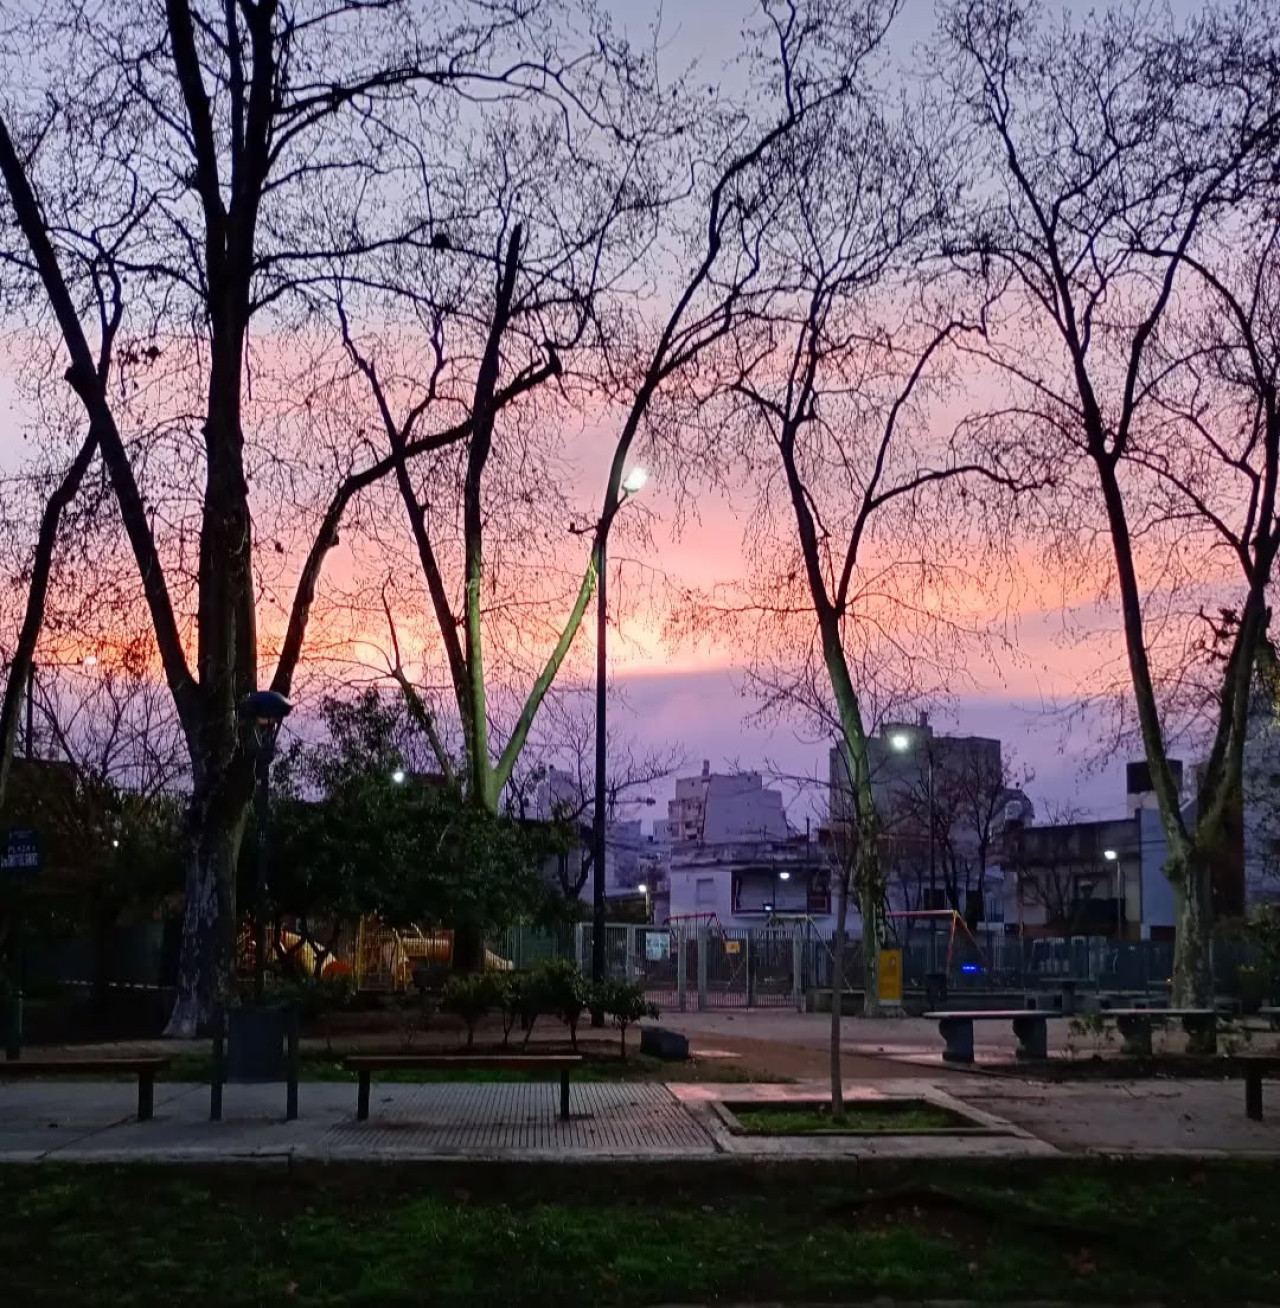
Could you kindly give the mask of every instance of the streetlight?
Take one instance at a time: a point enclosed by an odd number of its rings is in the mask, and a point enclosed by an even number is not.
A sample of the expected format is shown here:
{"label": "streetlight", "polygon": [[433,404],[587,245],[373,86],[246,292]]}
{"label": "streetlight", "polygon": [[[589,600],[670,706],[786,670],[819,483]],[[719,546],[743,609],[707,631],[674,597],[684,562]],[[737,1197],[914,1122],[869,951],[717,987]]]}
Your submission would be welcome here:
{"label": "streetlight", "polygon": [[[596,529],[597,622],[596,657],[596,714],[592,884],[593,888],[592,979],[595,984],[603,983],[605,968],[605,900],[607,723],[606,719],[607,633],[607,599],[606,594],[607,536],[614,517],[626,500],[643,489],[648,480],[648,473],[642,466],[631,469],[622,480],[620,492],[611,504],[606,506]],[[603,1012],[598,1010],[592,1014],[592,1026],[603,1026]]]}
{"label": "streetlight", "polygon": [[1118,851],[1113,848],[1107,848],[1102,851],[1105,862],[1116,864],[1115,877],[1115,884],[1117,907],[1117,948],[1119,945],[1123,930],[1124,902],[1122,871],[1118,861]]}
{"label": "streetlight", "polygon": [[257,855],[255,873],[254,936],[254,1004],[262,1005],[265,997],[265,927],[267,880],[267,831],[269,819],[269,776],[280,726],[292,709],[291,701],[275,690],[260,690],[246,695],[239,707],[239,716],[251,728],[256,780],[255,798],[257,834]]}
{"label": "streetlight", "polygon": [[647,882],[642,882],[637,885],[637,890],[645,896],[645,918],[646,924],[650,921],[651,909],[649,893],[649,888]]}
{"label": "streetlight", "polygon": [[[931,734],[925,733],[923,736],[927,765],[929,887],[929,901],[930,913],[936,908],[935,801],[934,753]],[[904,753],[912,749],[913,735],[905,731],[895,731],[889,738],[890,745],[897,752]],[[930,971],[936,973],[936,920],[930,916]]]}
{"label": "streetlight", "polygon": [[401,768],[396,768],[391,774],[391,779],[395,785],[402,785],[406,779],[406,772]]}

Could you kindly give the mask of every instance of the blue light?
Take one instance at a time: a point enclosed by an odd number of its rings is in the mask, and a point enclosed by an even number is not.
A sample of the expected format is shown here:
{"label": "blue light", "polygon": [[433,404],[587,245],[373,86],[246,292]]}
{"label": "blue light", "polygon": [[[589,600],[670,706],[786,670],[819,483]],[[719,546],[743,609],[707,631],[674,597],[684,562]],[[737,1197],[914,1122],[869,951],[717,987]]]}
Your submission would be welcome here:
{"label": "blue light", "polygon": [[976,964],[962,964],[961,971],[965,973],[976,973],[981,971],[980,966]]}

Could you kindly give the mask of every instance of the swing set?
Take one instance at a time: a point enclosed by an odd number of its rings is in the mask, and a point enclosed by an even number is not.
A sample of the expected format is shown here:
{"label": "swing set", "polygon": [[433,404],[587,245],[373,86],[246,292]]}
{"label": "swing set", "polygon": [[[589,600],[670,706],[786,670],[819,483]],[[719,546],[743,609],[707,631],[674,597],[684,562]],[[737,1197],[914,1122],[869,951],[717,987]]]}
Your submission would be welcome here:
{"label": "swing set", "polygon": [[[886,912],[886,919],[924,919],[932,922],[942,920],[949,922],[946,961],[946,970],[949,975],[954,961],[958,928],[971,944],[979,961],[978,966],[981,970],[986,971],[987,962],[983,949],[960,913],[954,909],[935,910],[902,910]],[[901,944],[900,940],[895,929],[894,938]]]}

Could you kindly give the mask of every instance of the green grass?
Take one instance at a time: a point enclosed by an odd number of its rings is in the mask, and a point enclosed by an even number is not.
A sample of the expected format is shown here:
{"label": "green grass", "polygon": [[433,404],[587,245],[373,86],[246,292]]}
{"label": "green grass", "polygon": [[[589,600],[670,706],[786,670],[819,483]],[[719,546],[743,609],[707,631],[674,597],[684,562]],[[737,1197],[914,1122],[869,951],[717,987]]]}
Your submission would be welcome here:
{"label": "green grass", "polygon": [[948,1162],[889,1169],[830,1164],[578,1167],[485,1165],[150,1168],[16,1166],[0,1170],[0,1255],[6,1303],[111,1308],[217,1304],[221,1308],[280,1303],[318,1308],[357,1305],[557,1306],[774,1301],[861,1301],[875,1296],[1176,1303],[1280,1302],[1280,1197],[1271,1163],[1054,1161],[1034,1164]]}
{"label": "green grass", "polygon": [[794,1135],[843,1132],[856,1133],[870,1132],[903,1134],[951,1129],[970,1125],[957,1115],[937,1106],[920,1101],[873,1101],[848,1104],[839,1122],[832,1118],[829,1103],[734,1105],[731,1110],[746,1133],[756,1135]]}
{"label": "green grass", "polygon": [[[717,1059],[668,1062],[630,1050],[625,1064],[615,1051],[605,1052],[598,1045],[583,1050],[584,1063],[571,1074],[575,1081],[701,1081],[723,1083],[747,1083],[762,1079],[778,1082],[787,1080],[779,1077],[760,1078],[731,1060]],[[545,1072],[461,1069],[408,1069],[374,1073],[374,1081],[406,1083],[471,1082],[546,1080]],[[300,1056],[300,1081],[356,1083],[357,1074],[342,1067],[343,1053],[305,1052]],[[212,1060],[209,1054],[182,1053],[175,1056],[163,1080],[206,1083],[211,1077]],[[503,1051],[477,1048],[476,1053],[499,1053]],[[390,1045],[380,1052],[403,1052]],[[431,1053],[463,1052],[431,1049]],[[521,1053],[517,1046],[506,1052]],[[539,1053],[537,1046],[526,1052]],[[429,1051],[409,1049],[407,1053]]]}

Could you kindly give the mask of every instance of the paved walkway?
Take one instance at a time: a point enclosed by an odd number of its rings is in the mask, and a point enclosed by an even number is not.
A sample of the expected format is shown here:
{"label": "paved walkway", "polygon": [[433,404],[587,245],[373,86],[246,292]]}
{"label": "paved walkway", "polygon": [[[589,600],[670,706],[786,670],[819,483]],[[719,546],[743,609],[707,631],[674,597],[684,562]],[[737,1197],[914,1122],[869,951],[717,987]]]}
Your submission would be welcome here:
{"label": "paved walkway", "polygon": [[1272,1119],[1258,1124],[1245,1118],[1240,1082],[1160,1081],[1060,1085],[978,1076],[921,1076],[847,1085],[848,1097],[924,1099],[965,1116],[969,1128],[957,1135],[761,1137],[736,1132],[733,1104],[826,1098],[822,1080],[789,1085],[586,1083],[572,1085],[570,1122],[558,1120],[558,1086],[553,1083],[374,1083],[369,1121],[355,1121],[355,1086],[343,1083],[302,1083],[299,1121],[285,1123],[283,1085],[227,1086],[222,1123],[208,1122],[208,1086],[176,1083],[157,1084],[155,1119],[135,1122],[136,1088],[131,1082],[0,1081],[0,1161],[234,1161],[290,1158],[341,1161],[433,1160],[463,1158],[515,1161],[672,1161],[733,1157],[751,1161],[824,1157],[875,1158],[1043,1157],[1059,1153],[1280,1156],[1280,1082],[1266,1085]]}

